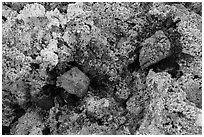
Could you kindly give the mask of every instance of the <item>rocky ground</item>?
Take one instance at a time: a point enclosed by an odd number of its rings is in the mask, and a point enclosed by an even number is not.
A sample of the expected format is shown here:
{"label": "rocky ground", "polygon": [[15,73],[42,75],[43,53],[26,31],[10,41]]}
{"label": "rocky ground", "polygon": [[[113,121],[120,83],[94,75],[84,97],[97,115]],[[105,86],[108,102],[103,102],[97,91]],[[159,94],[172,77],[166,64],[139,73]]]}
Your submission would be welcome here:
{"label": "rocky ground", "polygon": [[89,2],[79,3],[57,2],[53,3],[47,2],[30,3],[2,2],[2,9],[2,123],[2,130],[4,135],[84,135],[90,134],[101,135],[156,135],[160,134],[167,135],[183,135],[202,134],[202,124],[201,120],[202,114],[202,3],[191,2],[185,3],[123,3],[105,3]]}

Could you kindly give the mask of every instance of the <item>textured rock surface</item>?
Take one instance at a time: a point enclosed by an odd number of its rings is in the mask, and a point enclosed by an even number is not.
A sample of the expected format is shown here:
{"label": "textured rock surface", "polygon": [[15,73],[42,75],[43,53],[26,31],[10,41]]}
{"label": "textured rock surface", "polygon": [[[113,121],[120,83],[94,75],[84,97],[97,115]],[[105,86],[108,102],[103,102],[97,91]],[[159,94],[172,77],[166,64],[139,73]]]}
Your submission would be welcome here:
{"label": "textured rock surface", "polygon": [[90,81],[88,77],[81,71],[77,68],[75,67],[73,68],[62,75],[63,76],[58,77],[58,78],[57,82],[59,86],[65,89],[68,93],[73,94],[74,94],[79,97],[83,97],[86,93],[87,92]]}
{"label": "textured rock surface", "polygon": [[202,126],[202,55],[202,3],[189,2],[95,2],[21,2],[2,2],[2,135],[16,134],[35,135],[41,134],[46,135],[74,135],[78,134],[123,135],[147,134],[154,135],[160,134],[165,135],[184,135],[201,134]]}
{"label": "textured rock surface", "polygon": [[153,93],[152,96],[152,100],[151,98],[150,104],[147,108],[148,111],[145,117],[143,122],[140,127],[138,134],[180,134],[178,135],[200,134],[201,132],[200,124],[197,120],[201,119],[200,114],[200,109],[199,109],[193,104],[186,101],[186,95],[184,91],[180,88],[179,88],[177,83],[176,82],[172,83],[173,82],[169,74],[165,73],[155,73],[151,71],[150,71],[147,77],[148,90]]}
{"label": "textured rock surface", "polygon": [[163,31],[159,30],[161,31],[157,31],[154,35],[149,38],[146,39],[142,44],[142,49],[141,49],[139,58],[140,66],[143,68],[149,67],[150,65],[154,64],[163,59],[167,57],[170,53],[170,49],[171,47],[170,42],[163,32]]}
{"label": "textured rock surface", "polygon": [[18,124],[13,129],[13,134],[18,135],[27,135],[29,134],[34,135],[32,134],[38,135],[42,135],[42,131],[44,127],[44,126],[40,117],[36,112],[28,112],[20,118],[18,120]]}
{"label": "textured rock surface", "polygon": [[107,110],[110,106],[110,101],[104,98],[102,99],[96,100],[98,99],[91,98],[90,99],[86,99],[88,100],[87,103],[87,110],[89,113],[93,113],[92,114],[97,116],[98,117],[102,117],[105,113],[107,116],[107,113],[108,115]]}

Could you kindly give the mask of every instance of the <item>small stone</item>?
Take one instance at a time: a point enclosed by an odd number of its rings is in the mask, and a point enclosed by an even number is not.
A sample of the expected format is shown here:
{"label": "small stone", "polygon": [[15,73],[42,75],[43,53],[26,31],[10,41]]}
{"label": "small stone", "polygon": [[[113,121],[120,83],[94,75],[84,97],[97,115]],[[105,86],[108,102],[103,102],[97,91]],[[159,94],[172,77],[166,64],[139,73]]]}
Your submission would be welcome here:
{"label": "small stone", "polygon": [[163,32],[163,31],[159,30],[161,31],[157,31],[154,35],[149,38],[146,39],[142,44],[143,47],[142,48],[140,52],[139,59],[140,65],[142,69],[149,67],[151,65],[156,63],[169,56],[170,54],[170,49],[171,47],[170,42]]}
{"label": "small stone", "polygon": [[111,100],[104,98],[100,99],[95,97],[89,97],[91,98],[87,98],[86,105],[87,111],[89,115],[92,115],[98,118],[101,118],[106,115],[110,113],[110,110],[113,104],[112,104]]}
{"label": "small stone", "polygon": [[89,79],[83,72],[78,69],[78,68],[75,67],[73,68],[62,75],[63,76],[58,77],[57,81],[57,85],[65,89],[68,93],[73,94],[74,94],[79,97],[83,97],[86,93],[88,89],[89,83],[90,85],[90,81]]}
{"label": "small stone", "polygon": [[45,48],[46,49],[41,50],[40,54],[41,54],[43,61],[47,62],[54,66],[56,66],[57,65],[59,60],[58,59],[58,55],[54,53],[54,52],[49,50]]}
{"label": "small stone", "polygon": [[199,108],[196,120],[195,125],[198,126],[202,127],[202,110],[200,109]]}
{"label": "small stone", "polygon": [[18,124],[15,126],[13,128],[12,134],[19,135],[24,135],[33,134],[31,135],[41,134],[43,129],[44,129],[44,125],[42,121],[42,119],[37,112],[33,111],[29,111],[31,112],[24,113],[26,114],[24,115],[18,119]]}
{"label": "small stone", "polygon": [[128,100],[126,104],[127,106],[127,110],[131,113],[137,115],[141,112],[143,108],[143,104],[145,104],[141,101],[143,100],[139,100],[139,97],[138,97],[135,95],[133,96]]}

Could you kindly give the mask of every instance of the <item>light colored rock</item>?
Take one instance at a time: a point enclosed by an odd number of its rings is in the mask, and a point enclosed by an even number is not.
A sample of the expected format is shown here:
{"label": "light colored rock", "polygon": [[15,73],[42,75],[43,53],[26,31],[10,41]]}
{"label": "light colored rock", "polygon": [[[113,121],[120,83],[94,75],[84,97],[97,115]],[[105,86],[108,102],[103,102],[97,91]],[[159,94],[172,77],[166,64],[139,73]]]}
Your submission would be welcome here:
{"label": "light colored rock", "polygon": [[139,59],[140,65],[142,68],[146,68],[153,64],[154,64],[165,58],[170,55],[170,49],[171,47],[170,42],[166,36],[165,35],[163,31],[159,30],[154,35],[149,38],[146,39],[142,44],[143,47],[142,48],[140,52]]}
{"label": "light colored rock", "polygon": [[89,83],[90,85],[90,81],[89,79],[83,72],[78,69],[78,68],[75,67],[73,68],[62,75],[63,76],[58,77],[57,84],[59,86],[65,89],[68,93],[73,94],[74,94],[79,97],[83,97],[86,93],[88,89]]}
{"label": "light colored rock", "polygon": [[195,124],[197,126],[201,126],[202,128],[202,110],[200,110],[197,115],[197,118]]}

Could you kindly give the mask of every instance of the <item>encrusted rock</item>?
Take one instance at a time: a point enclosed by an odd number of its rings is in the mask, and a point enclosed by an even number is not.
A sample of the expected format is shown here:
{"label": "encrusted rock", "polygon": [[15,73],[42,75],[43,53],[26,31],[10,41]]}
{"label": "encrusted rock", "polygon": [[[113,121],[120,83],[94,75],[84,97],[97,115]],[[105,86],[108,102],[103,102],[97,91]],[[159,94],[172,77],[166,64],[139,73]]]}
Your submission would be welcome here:
{"label": "encrusted rock", "polygon": [[74,94],[79,97],[83,97],[86,93],[88,89],[89,83],[90,85],[90,81],[89,79],[83,72],[78,69],[78,68],[75,67],[73,68],[62,75],[63,76],[58,77],[57,84],[59,86],[65,89],[68,93],[73,94]]}
{"label": "encrusted rock", "polygon": [[99,99],[92,97],[90,98],[87,99],[86,107],[87,105],[87,110],[89,114],[92,114],[98,117],[99,118],[103,117],[106,113],[107,115],[108,108],[110,108],[110,103],[111,103],[108,99],[102,98],[103,99]]}
{"label": "encrusted rock", "polygon": [[193,77],[193,75],[188,74],[184,74],[178,81],[179,85],[183,90],[186,94],[186,99],[195,104],[198,108],[202,108],[202,80],[199,78],[197,78],[197,79]]}
{"label": "encrusted rock", "polygon": [[127,106],[127,110],[132,113],[136,115],[137,115],[141,112],[144,107],[144,102],[141,101],[143,100],[136,100],[140,97],[138,97],[134,95],[134,96],[129,99],[126,104]]}
{"label": "encrusted rock", "polygon": [[114,119],[115,123],[118,119],[120,114],[124,112],[123,110],[124,110],[123,108],[118,106],[117,103],[114,98],[100,98],[95,96],[91,96],[85,99],[85,108],[88,116],[95,117],[96,119],[100,119],[105,121],[109,121],[109,122],[113,120]]}
{"label": "encrusted rock", "polygon": [[42,130],[44,129],[44,125],[43,125],[41,117],[39,116],[37,112],[36,112],[30,111],[32,112],[28,112],[24,115],[18,119],[18,123],[14,128],[13,126],[12,133],[12,134],[19,135],[29,135],[27,134],[35,135],[39,135],[41,134],[42,136]]}
{"label": "encrusted rock", "polygon": [[140,66],[143,68],[149,67],[151,65],[156,63],[170,55],[170,46],[171,48],[170,42],[163,32],[164,31],[158,30],[154,35],[149,38],[146,39],[142,44],[143,47],[142,48],[140,52],[139,58]]}
{"label": "encrusted rock", "polygon": [[41,52],[40,53],[43,59],[43,61],[47,62],[54,66],[56,66],[57,65],[59,60],[58,59],[57,53],[56,55],[53,51],[51,51],[49,50],[45,48],[46,49],[41,50]]}

